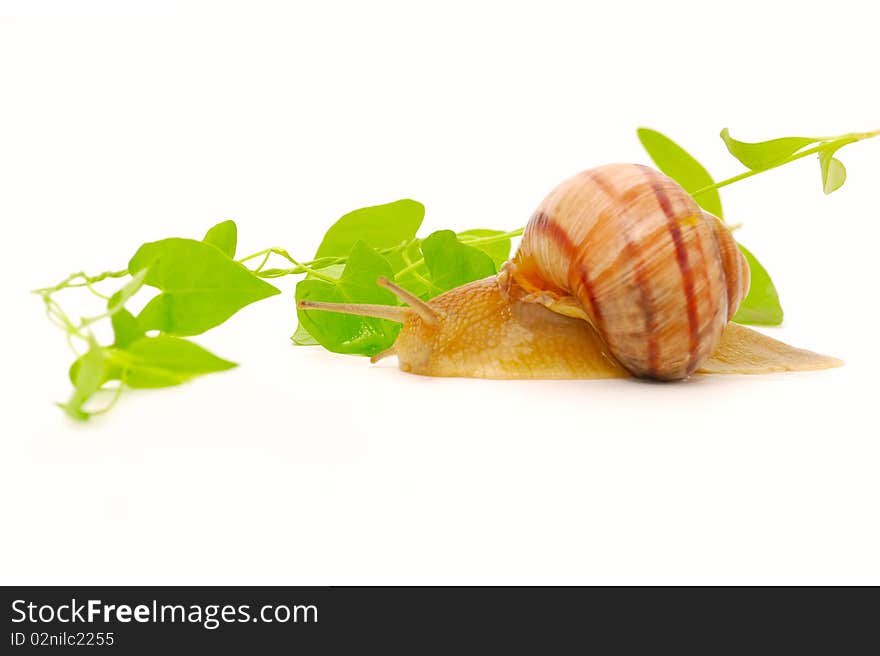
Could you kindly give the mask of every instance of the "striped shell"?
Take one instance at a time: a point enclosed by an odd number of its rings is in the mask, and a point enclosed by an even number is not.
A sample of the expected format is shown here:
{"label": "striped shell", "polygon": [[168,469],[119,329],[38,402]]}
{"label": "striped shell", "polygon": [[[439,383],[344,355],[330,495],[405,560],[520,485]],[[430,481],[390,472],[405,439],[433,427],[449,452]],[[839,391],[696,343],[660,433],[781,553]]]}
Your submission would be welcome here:
{"label": "striped shell", "polygon": [[524,290],[548,297],[573,296],[617,359],[634,375],[667,380],[686,378],[710,357],[721,339],[722,332],[747,292],[749,283],[749,269],[729,230],[715,217],[702,211],[689,194],[672,179],[649,167],[631,164],[613,164],[587,170],[563,182],[544,199],[530,220],[509,271]]}

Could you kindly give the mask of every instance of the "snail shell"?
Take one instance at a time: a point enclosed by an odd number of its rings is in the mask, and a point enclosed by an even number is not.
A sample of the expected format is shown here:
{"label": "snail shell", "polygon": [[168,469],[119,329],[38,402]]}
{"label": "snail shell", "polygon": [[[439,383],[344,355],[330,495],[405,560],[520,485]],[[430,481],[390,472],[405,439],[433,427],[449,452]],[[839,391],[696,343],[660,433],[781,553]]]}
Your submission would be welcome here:
{"label": "snail shell", "polygon": [[702,211],[688,193],[672,179],[649,167],[633,164],[611,164],[582,172],[559,185],[542,202],[527,224],[519,250],[506,270],[535,301],[568,315],[578,305],[620,363],[636,376],[669,380],[685,378],[699,368],[715,351],[725,327],[749,289],[749,268],[729,230],[719,219]]}

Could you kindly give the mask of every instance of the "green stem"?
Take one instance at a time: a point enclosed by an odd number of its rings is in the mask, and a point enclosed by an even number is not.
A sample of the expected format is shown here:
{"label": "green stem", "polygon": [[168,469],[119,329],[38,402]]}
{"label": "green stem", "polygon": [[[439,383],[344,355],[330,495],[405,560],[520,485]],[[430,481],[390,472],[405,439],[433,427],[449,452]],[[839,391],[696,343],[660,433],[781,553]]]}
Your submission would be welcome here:
{"label": "green stem", "polygon": [[407,266],[395,273],[395,279],[396,279],[404,275],[415,271],[419,267],[425,263],[424,258],[423,257],[414,261],[410,261]]}
{"label": "green stem", "polygon": [[694,197],[698,196],[709,191],[720,189],[734,183],[754,176],[759,174],[779,167],[801,158],[817,153],[824,149],[827,145],[823,145],[814,147],[783,160],[767,168],[747,171],[727,179],[702,188],[690,194]]}
{"label": "green stem", "polygon": [[461,242],[469,245],[478,244],[484,244],[496,242],[520,236],[524,233],[524,226],[501,234],[484,237],[471,238],[470,236],[459,237]]}
{"label": "green stem", "polygon": [[[109,278],[120,278],[128,275],[128,269],[116,271],[106,271],[94,276],[89,276],[83,272],[78,272],[70,275],[55,286],[40,289],[32,290],[32,293],[40,295],[51,294],[69,288],[91,287],[95,284]],[[77,279],[82,279],[84,282],[76,283],[72,282]]]}
{"label": "green stem", "polygon": [[[289,262],[295,265],[295,270],[301,273],[308,273],[319,279],[331,282],[336,282],[335,279],[320,273],[317,269],[309,265],[312,263],[302,263],[293,258],[285,249],[278,247],[271,247],[237,260],[242,264],[245,262],[258,257],[265,256],[263,261],[257,269],[252,271],[255,275],[260,275],[262,268],[267,260],[268,256],[274,254],[284,258]],[[276,275],[270,277],[280,277]]]}
{"label": "green stem", "polygon": [[[276,254],[296,265],[292,268],[263,270],[265,259],[258,268],[251,270],[255,275],[265,278],[276,278],[291,275],[311,274],[316,277],[332,282],[336,282],[334,278],[320,274],[319,270],[332,266],[347,263],[347,256],[325,257],[317,258],[311,261],[299,262],[290,257],[285,249],[276,247],[261,250],[238,260],[242,264],[256,258]],[[468,245],[484,245],[517,237],[523,234],[524,228],[519,228],[496,235],[482,237],[472,237],[468,236],[460,237],[461,242]],[[422,243],[420,238],[415,238],[392,247],[377,250],[380,254],[385,255],[401,252],[406,252],[411,246]],[[420,258],[396,274],[408,273],[423,264],[424,259]]]}
{"label": "green stem", "polygon": [[[394,276],[398,279],[405,271],[410,270],[415,278],[427,286],[428,289],[433,291],[442,292],[443,290],[437,286],[434,282],[425,277],[416,270],[417,267],[407,254],[406,249],[402,253],[402,258],[407,266]],[[420,261],[424,262],[423,257]]]}
{"label": "green stem", "polygon": [[268,261],[271,255],[271,253],[266,253],[263,259],[256,269],[255,268],[255,273],[256,273],[260,272],[264,268]]}
{"label": "green stem", "polygon": [[773,169],[822,151],[833,146],[834,150],[851,143],[875,137],[880,135],[880,130],[870,131],[871,132],[854,133],[823,139],[822,143],[787,158],[766,168],[746,171],[740,174],[697,190],[691,194],[694,198],[709,191],[720,189],[734,183]]}

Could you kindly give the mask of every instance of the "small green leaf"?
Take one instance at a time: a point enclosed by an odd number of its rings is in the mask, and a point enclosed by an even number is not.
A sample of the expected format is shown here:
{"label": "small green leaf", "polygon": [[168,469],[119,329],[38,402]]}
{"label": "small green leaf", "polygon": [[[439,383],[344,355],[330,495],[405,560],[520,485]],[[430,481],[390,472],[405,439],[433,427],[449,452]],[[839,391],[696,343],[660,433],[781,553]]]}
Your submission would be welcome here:
{"label": "small green leaf", "polygon": [[[466,244],[484,252],[491,257],[495,265],[497,271],[510,258],[511,240],[507,239],[485,243]],[[503,231],[486,229],[473,229],[458,233],[458,237],[463,243],[467,243],[467,238],[482,238],[493,237],[504,233]]]}
{"label": "small green leaf", "polygon": [[405,199],[386,204],[362,208],[346,214],[334,223],[326,233],[316,253],[315,258],[330,256],[345,256],[351,251],[356,242],[360,241],[377,250],[394,246],[414,238],[424,218],[424,205],[412,200]]}
{"label": "small green leaf", "polygon": [[[392,269],[387,260],[364,242],[357,242],[353,248],[340,278],[334,283],[315,278],[303,280],[297,284],[296,299],[340,303],[367,303],[387,305],[398,305],[397,299],[393,294],[377,285],[376,281],[379,276],[393,277]],[[298,310],[299,322],[311,336],[327,349],[339,353],[373,355],[393,345],[401,326],[393,321],[321,311]]]}
{"label": "small green leaf", "polygon": [[806,146],[818,142],[816,138],[798,137],[786,137],[760,142],[750,143],[738,141],[730,137],[728,128],[724,128],[720,135],[731,154],[747,167],[753,170],[765,170],[778,164]]}
{"label": "small green leaf", "polygon": [[234,258],[237,245],[237,226],[233,220],[227,220],[217,224],[208,230],[202,242],[214,245],[230,258]]}
{"label": "small green leaf", "polygon": [[846,179],[846,170],[842,162],[833,156],[837,148],[832,149],[822,150],[819,154],[820,168],[822,176],[823,186],[823,190],[826,195],[830,194],[841,187],[844,183]]}
{"label": "small green leaf", "polygon": [[689,193],[693,195],[695,200],[703,209],[719,218],[724,218],[720,197],[716,188],[694,196],[698,190],[714,185],[714,179],[699,162],[679,145],[661,133],[647,128],[638,128],[637,134],[640,141],[656,165],[661,171],[675,180]]}
{"label": "small green leaf", "polygon": [[308,346],[319,345],[319,342],[310,334],[301,321],[298,324],[295,332],[291,339],[295,346]]}
{"label": "small green leaf", "polygon": [[496,266],[491,257],[481,250],[461,243],[452,230],[442,230],[433,233],[423,240],[422,249],[426,264],[434,284],[444,291],[457,287],[466,283],[490,276],[497,272]]}
{"label": "small green leaf", "polygon": [[738,323],[758,325],[780,325],[783,320],[783,312],[775,286],[766,270],[749,250],[739,243],[739,248],[747,260],[750,271],[750,289],[732,320]]}
{"label": "small green leaf", "polygon": [[78,420],[87,420],[91,414],[83,409],[84,404],[98,391],[106,380],[105,373],[106,365],[105,350],[91,339],[89,350],[75,362],[70,371],[71,378],[74,385],[74,390],[68,402],[60,405],[71,418]]}
{"label": "small green leaf", "polygon": [[223,322],[248,304],[281,293],[278,289],[255,276],[250,270],[226,256],[217,248],[203,242],[187,239],[171,238],[142,245],[129,264],[129,269],[133,274],[149,267],[144,283],[157,288],[163,292],[151,300],[137,317],[144,330],[156,329],[166,333],[184,336],[199,334]]}
{"label": "small green leaf", "polygon": [[124,348],[134,341],[144,336],[145,332],[136,317],[126,309],[124,308],[111,315],[111,322],[114,333],[114,346]]}
{"label": "small green leaf", "polygon": [[238,365],[215,355],[198,345],[188,340],[167,335],[161,335],[154,337],[143,337],[134,341],[124,349],[116,350],[112,356],[119,364],[123,371],[123,379],[128,386],[134,388],[154,388],[178,385],[200,375],[227,370]]}

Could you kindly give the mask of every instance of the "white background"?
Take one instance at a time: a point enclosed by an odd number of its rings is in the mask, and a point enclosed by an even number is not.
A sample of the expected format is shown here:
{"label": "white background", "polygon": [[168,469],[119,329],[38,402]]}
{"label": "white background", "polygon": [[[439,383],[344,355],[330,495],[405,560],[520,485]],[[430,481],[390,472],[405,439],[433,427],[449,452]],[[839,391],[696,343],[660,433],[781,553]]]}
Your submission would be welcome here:
{"label": "white background", "polygon": [[71,271],[121,268],[141,242],[175,235],[197,237],[221,218],[239,221],[241,254],[276,244],[308,259],[330,222],[350,209],[411,196],[428,206],[424,233],[437,228],[520,227],[552,185],[581,169],[611,161],[646,161],[633,130],[647,124],[678,138],[720,179],[741,171],[716,135],[723,126],[743,140],[879,129],[874,3],[662,2],[485,3],[44,2],[0,2],[0,193],[3,335],[0,583],[340,584],[347,583],[880,583],[876,398],[878,190],[880,139],[850,146],[839,154],[850,171],[846,187],[828,198],[821,194],[818,163],[808,159],[723,190],[728,220],[746,224],[738,235],[773,273],[788,314],[776,337],[846,359],[845,368],[812,374],[695,379],[678,385],[612,381],[499,382],[418,378],[366,360],[291,346],[294,280],[280,280],[284,294],[251,307],[197,341],[243,366],[170,390],[127,393],[113,412],[84,426],[72,423],[51,402],[67,397],[67,345],[27,290],[57,281]]}

